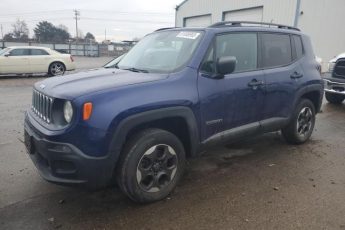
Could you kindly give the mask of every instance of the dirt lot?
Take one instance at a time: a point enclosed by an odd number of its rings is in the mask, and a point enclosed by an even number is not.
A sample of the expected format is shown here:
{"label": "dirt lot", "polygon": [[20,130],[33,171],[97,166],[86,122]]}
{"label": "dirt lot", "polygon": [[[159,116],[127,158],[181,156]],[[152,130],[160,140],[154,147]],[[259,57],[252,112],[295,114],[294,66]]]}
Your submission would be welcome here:
{"label": "dirt lot", "polygon": [[[45,78],[12,78],[0,79],[0,131],[0,229],[314,229],[345,229],[345,104],[341,106],[333,106],[326,103],[322,107],[323,112],[318,115],[316,128],[311,140],[307,144],[300,146],[287,145],[278,133],[272,133],[242,142],[208,151],[203,157],[189,161],[189,167],[182,181],[172,195],[163,201],[148,205],[138,205],[125,198],[115,187],[93,193],[54,185],[44,181],[38,174],[25,152],[23,143],[23,123],[24,111],[29,107],[31,100],[31,87],[33,83]],[[90,67],[101,66],[103,61],[87,59],[89,63],[84,65]]]}

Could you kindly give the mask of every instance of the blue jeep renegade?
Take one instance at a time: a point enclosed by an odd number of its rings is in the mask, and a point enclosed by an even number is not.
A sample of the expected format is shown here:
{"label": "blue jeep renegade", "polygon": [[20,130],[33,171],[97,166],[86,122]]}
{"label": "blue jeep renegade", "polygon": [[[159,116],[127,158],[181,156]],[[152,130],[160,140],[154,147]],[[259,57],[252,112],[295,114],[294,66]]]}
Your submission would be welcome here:
{"label": "blue jeep renegade", "polygon": [[294,144],[301,144],[309,139],[313,131],[316,113],[320,110],[323,94],[323,85],[309,38],[296,28],[273,24],[241,22],[221,22],[206,28],[180,28],[162,29],[146,36],[124,56],[120,62],[112,68],[93,70],[65,76],[52,78],[36,83],[33,90],[32,107],[27,111],[25,119],[25,143],[30,156],[43,178],[51,182],[67,185],[83,185],[93,188],[103,187],[115,180],[124,193],[137,202],[152,202],[166,197],[174,188],[183,174],[186,158],[196,156],[206,147],[250,137],[258,134],[280,130],[287,141]]}

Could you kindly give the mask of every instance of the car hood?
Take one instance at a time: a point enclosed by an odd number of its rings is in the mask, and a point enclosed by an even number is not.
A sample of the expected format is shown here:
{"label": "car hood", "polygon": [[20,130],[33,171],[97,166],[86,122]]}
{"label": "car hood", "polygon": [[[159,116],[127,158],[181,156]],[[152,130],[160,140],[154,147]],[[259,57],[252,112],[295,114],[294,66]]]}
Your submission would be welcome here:
{"label": "car hood", "polygon": [[335,63],[338,59],[343,58],[345,58],[345,53],[342,53],[338,55],[334,58],[329,61],[330,62],[331,62]]}
{"label": "car hood", "polygon": [[126,86],[135,84],[139,84],[151,82],[161,80],[168,78],[169,74],[161,74],[143,73],[133,72],[125,70],[113,69],[94,69],[86,71],[68,75],[49,78],[43,81],[35,83],[35,88],[43,93],[53,97],[66,99],[71,100],[84,95],[104,90]]}

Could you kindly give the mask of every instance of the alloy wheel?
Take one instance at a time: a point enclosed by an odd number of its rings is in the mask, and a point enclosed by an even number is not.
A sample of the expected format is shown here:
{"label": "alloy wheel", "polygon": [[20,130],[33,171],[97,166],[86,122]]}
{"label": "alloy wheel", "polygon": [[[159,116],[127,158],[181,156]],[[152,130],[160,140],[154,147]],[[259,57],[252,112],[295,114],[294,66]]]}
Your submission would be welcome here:
{"label": "alloy wheel", "polygon": [[163,189],[170,184],[170,183],[175,177],[178,165],[178,160],[177,155],[175,151],[171,146],[163,144],[159,144],[152,147],[146,151],[140,160],[137,167],[136,177],[140,188],[147,192],[157,192]]}

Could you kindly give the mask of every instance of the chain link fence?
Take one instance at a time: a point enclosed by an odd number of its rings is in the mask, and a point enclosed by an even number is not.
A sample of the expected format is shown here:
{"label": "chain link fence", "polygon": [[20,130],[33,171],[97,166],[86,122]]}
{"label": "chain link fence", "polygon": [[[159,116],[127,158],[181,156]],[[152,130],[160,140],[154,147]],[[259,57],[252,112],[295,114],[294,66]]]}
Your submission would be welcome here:
{"label": "chain link fence", "polygon": [[7,47],[16,46],[34,46],[47,47],[58,51],[62,53],[67,53],[71,54],[75,56],[88,56],[92,57],[107,56],[115,56],[113,57],[119,56],[127,52],[131,49],[133,45],[127,43],[123,43],[101,44],[96,43],[80,44],[71,43],[67,44],[45,43],[26,42],[28,43],[20,42],[8,42],[2,41],[0,44],[0,48],[3,49]]}

